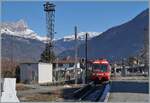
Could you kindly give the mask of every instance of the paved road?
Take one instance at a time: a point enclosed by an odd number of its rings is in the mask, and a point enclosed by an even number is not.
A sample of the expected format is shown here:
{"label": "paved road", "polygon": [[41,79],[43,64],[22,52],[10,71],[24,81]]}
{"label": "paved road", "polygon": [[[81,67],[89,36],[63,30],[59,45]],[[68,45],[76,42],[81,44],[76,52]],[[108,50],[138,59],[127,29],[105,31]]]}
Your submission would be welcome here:
{"label": "paved road", "polygon": [[112,81],[110,95],[108,101],[109,102],[148,102],[149,100],[149,85],[148,81],[132,81],[134,80],[130,81],[126,80],[121,81],[117,80],[118,81]]}

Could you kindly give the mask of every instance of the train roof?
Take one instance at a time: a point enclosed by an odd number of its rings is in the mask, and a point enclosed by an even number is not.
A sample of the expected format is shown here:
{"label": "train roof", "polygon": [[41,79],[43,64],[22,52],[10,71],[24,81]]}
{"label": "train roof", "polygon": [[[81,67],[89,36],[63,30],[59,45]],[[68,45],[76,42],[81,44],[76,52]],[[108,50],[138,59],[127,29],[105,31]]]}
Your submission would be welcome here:
{"label": "train roof", "polygon": [[110,63],[106,60],[104,59],[102,60],[96,60],[92,62],[95,64],[108,64]]}

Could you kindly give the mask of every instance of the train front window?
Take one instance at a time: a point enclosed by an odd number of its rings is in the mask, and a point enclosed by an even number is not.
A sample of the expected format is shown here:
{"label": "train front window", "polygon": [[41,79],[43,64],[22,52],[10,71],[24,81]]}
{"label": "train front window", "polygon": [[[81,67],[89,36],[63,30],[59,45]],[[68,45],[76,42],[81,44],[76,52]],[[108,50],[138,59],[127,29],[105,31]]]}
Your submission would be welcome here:
{"label": "train front window", "polygon": [[97,70],[101,72],[107,72],[107,65],[105,64],[93,64],[93,70]]}

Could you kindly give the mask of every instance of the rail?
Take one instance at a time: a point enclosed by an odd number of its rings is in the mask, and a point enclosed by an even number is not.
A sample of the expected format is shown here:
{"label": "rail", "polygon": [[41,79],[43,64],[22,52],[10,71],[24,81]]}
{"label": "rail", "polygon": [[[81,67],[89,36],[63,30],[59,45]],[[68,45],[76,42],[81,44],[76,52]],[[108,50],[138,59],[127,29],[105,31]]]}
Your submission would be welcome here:
{"label": "rail", "polygon": [[86,85],[80,89],[76,91],[75,90],[74,96],[77,100],[78,101],[83,101],[98,102],[96,101],[104,102],[108,97],[107,96],[109,95],[107,95],[110,89],[110,83],[108,82],[103,83],[98,85],[94,85],[94,83],[92,82]]}

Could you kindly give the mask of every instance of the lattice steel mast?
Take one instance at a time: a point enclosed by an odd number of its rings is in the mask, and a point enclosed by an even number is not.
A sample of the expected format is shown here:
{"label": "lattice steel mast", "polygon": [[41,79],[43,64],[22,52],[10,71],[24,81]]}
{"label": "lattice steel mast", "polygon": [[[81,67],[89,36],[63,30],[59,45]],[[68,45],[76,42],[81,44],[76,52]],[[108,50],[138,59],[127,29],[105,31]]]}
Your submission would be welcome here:
{"label": "lattice steel mast", "polygon": [[43,56],[44,60],[42,61],[47,62],[52,62],[53,60],[53,54],[54,56],[53,47],[53,43],[54,33],[54,29],[55,15],[55,5],[52,3],[47,2],[42,6],[44,6],[44,10],[46,14],[46,22],[47,36],[46,44],[46,48],[41,58],[41,60]]}

